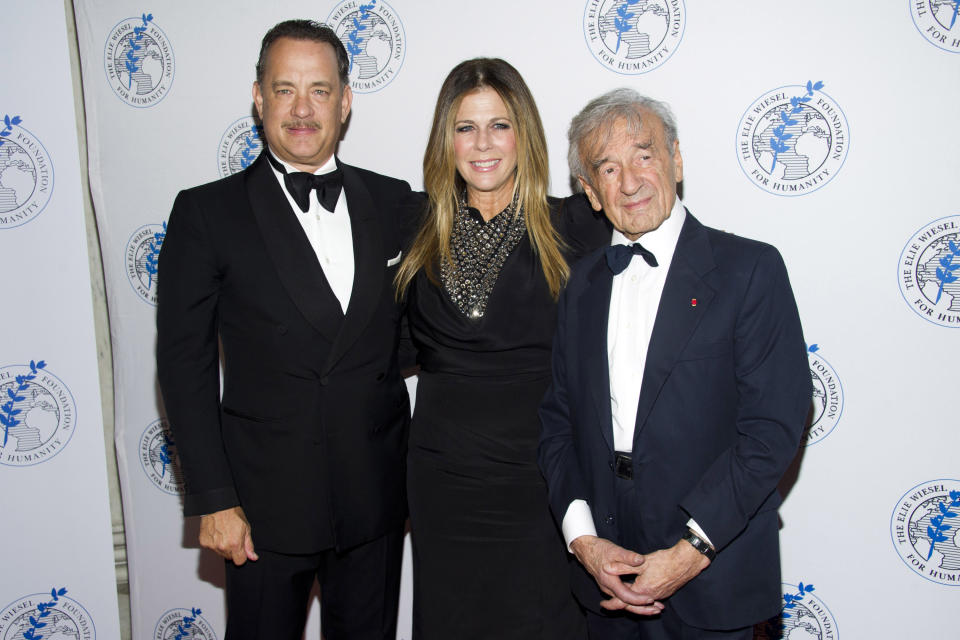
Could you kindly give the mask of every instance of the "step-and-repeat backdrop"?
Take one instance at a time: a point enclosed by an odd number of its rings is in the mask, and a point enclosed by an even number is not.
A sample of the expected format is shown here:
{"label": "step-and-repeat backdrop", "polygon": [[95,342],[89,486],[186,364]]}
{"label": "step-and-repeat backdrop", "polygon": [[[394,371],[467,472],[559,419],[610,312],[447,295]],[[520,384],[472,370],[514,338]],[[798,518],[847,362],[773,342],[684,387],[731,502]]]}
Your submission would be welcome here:
{"label": "step-and-repeat backdrop", "polygon": [[[802,314],[814,387],[811,423],[802,452],[783,485],[783,633],[789,637],[850,638],[942,637],[953,633],[960,573],[960,441],[956,393],[960,359],[960,121],[951,105],[960,104],[960,29],[957,0],[811,1],[800,4],[690,0],[605,0],[449,2],[292,0],[283,3],[102,0],[78,3],[77,13],[89,134],[92,189],[99,221],[114,348],[117,436],[127,529],[135,638],[166,638],[178,624],[196,637],[221,638],[224,628],[221,563],[196,548],[196,523],[183,521],[176,445],[167,430],[153,365],[157,264],[169,209],[178,190],[240,171],[263,149],[249,96],[260,39],[269,26],[289,17],[307,17],[329,22],[348,45],[352,57],[353,115],[339,154],[345,161],[422,184],[421,160],[437,90],[450,67],[479,55],[504,57],[523,73],[540,106],[550,146],[553,193],[569,194],[565,132],[570,119],[589,99],[613,87],[628,86],[671,103],[677,113],[685,162],[684,201],[704,223],[776,244],[786,259]],[[48,195],[8,195],[19,167],[32,162],[36,184],[63,189],[72,164],[69,150],[59,162],[53,146],[68,139],[69,117],[57,117],[49,67],[33,71],[39,55],[64,56],[41,37],[55,26],[50,21],[30,29],[6,27],[4,65],[4,105],[25,161],[0,146],[0,230],[4,251],[7,343],[0,372],[28,373],[30,361],[46,361],[31,402],[71,419],[61,390],[93,383],[93,373],[81,373],[59,347],[88,315],[65,303],[76,273],[50,237],[80,238],[76,212],[65,230],[67,206]],[[72,515],[82,479],[101,474],[94,454],[81,455],[78,440],[95,407],[78,401],[77,438],[54,460],[31,469],[2,467],[5,530],[13,530],[25,549],[11,560],[30,567],[8,598],[71,582],[63,572],[37,572],[36,557],[86,548],[73,543],[86,516]],[[399,636],[409,638],[409,570],[406,566]],[[48,546],[36,532],[58,534]],[[13,494],[26,508],[6,507]],[[316,606],[308,633],[316,633]]]}
{"label": "step-and-repeat backdrop", "polygon": [[74,639],[87,640],[120,638],[100,395],[80,163],[64,5],[62,0],[36,0],[0,8],[0,275],[0,637],[4,640]]}

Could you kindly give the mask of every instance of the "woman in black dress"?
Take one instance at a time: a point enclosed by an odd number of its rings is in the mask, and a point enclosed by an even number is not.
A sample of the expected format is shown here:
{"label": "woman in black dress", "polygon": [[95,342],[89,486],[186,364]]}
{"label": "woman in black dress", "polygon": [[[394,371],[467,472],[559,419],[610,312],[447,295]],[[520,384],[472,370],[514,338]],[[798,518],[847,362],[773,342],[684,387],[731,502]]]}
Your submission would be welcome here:
{"label": "woman in black dress", "polygon": [[414,555],[414,640],[525,639],[561,640],[586,638],[582,615],[569,590],[567,551],[548,507],[545,484],[535,461],[539,432],[538,405],[550,381],[550,351],[555,322],[555,303],[572,261],[586,250],[609,243],[610,231],[579,196],[563,201],[547,197],[548,159],[542,124],[534,100],[519,73],[504,60],[480,58],[463,62],[451,71],[441,89],[424,158],[424,180],[429,199],[422,226],[396,277],[400,295],[407,297],[410,328],[417,349],[420,371],[408,456],[408,487]]}

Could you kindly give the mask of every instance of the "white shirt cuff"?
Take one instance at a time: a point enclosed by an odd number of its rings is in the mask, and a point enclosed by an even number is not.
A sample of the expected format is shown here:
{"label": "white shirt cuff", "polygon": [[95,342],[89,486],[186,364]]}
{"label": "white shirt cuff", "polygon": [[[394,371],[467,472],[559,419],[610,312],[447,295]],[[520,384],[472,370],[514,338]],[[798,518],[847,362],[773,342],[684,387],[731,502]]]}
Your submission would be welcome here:
{"label": "white shirt cuff", "polygon": [[570,543],[580,536],[587,535],[597,536],[597,534],[595,526],[589,506],[585,500],[578,499],[571,502],[564,516],[561,526],[562,533],[567,546],[568,551],[570,551]]}
{"label": "white shirt cuff", "polygon": [[692,530],[696,534],[705,541],[712,546],[715,546],[703,530],[693,518],[690,518],[687,522],[688,528]]}

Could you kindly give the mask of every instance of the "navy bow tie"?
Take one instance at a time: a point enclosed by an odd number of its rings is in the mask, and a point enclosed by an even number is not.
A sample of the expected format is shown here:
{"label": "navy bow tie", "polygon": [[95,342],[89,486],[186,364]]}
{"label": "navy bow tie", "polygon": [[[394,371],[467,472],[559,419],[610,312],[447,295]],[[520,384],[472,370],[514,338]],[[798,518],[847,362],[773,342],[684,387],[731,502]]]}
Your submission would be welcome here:
{"label": "navy bow tie", "polygon": [[296,172],[288,173],[283,165],[267,151],[267,157],[273,167],[284,174],[284,183],[288,191],[304,214],[309,210],[309,200],[311,191],[317,189],[319,202],[324,209],[330,212],[334,212],[342,187],[342,173],[339,167],[334,171],[320,175],[304,172]]}
{"label": "navy bow tie", "polygon": [[629,245],[619,244],[608,246],[605,250],[607,264],[614,275],[622,273],[629,265],[633,256],[638,255],[642,256],[649,266],[653,267],[657,267],[658,263],[653,253],[646,249],[640,243],[634,243]]}

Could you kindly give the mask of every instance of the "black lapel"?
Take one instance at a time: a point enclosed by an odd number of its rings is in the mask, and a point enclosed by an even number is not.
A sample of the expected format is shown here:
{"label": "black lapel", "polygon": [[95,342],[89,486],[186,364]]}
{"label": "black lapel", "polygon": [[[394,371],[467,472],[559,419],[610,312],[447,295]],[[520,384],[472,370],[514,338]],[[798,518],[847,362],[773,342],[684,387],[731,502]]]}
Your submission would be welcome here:
{"label": "black lapel", "polygon": [[[708,313],[715,292],[703,279],[703,275],[715,268],[712,251],[705,227],[687,211],[658,308],[648,350],[638,405],[634,444],[637,436],[643,427],[664,383],[701,319]],[[697,393],[694,388],[689,393]]]}
{"label": "black lapel", "polygon": [[577,302],[578,314],[583,325],[578,330],[583,342],[581,354],[586,362],[581,362],[582,378],[590,388],[598,418],[598,425],[609,449],[613,452],[613,440],[608,358],[607,351],[608,317],[613,276],[605,261],[604,255],[601,251],[595,262],[591,267],[587,275],[587,287]]}
{"label": "black lapel", "polygon": [[352,233],[355,271],[350,301],[339,332],[324,367],[324,371],[328,372],[357,340],[371,320],[380,298],[386,272],[380,227],[377,223],[375,204],[369,191],[354,168],[340,163],[343,174],[343,186],[347,201]]}
{"label": "black lapel", "polygon": [[249,201],[269,255],[284,287],[298,309],[311,325],[332,342],[336,336],[343,317],[341,308],[324,275],[315,253],[293,211],[264,154],[266,150],[248,171],[246,181]]}

